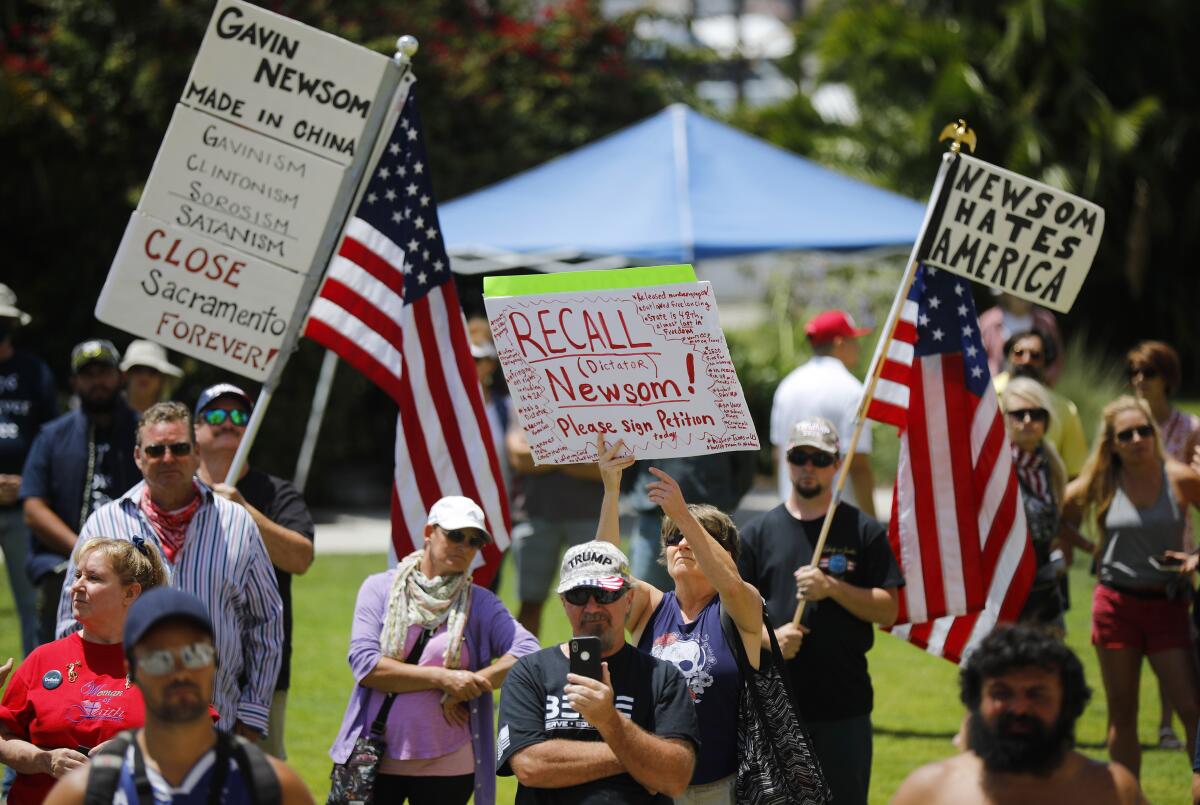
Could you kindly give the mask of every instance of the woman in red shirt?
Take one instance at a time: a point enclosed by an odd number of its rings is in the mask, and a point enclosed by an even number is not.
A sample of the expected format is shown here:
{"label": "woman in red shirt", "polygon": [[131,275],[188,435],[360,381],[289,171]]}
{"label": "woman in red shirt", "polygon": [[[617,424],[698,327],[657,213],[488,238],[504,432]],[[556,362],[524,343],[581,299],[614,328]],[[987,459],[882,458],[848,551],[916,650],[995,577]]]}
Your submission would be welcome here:
{"label": "woman in red shirt", "polygon": [[143,591],[167,582],[165,567],[157,550],[151,543],[96,538],[82,545],[76,558],[76,577],[71,589],[73,614],[83,630],[35,649],[15,672],[0,704],[0,761],[18,773],[8,798],[12,802],[40,804],[58,779],[85,762],[90,751],[122,730],[143,725],[144,707],[139,690],[127,680],[121,639],[127,610]]}

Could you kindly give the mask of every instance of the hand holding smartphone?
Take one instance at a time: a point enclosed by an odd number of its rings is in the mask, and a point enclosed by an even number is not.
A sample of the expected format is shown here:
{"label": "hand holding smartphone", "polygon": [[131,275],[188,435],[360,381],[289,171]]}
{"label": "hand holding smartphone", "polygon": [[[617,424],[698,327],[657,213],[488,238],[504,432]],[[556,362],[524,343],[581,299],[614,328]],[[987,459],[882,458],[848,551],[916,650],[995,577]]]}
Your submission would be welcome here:
{"label": "hand holding smartphone", "polygon": [[1151,555],[1148,560],[1152,567],[1160,571],[1169,572],[1177,571],[1184,562],[1184,560],[1176,556],[1165,554]]}
{"label": "hand holding smartphone", "polygon": [[597,680],[602,680],[601,660],[601,641],[599,637],[591,636],[571,638],[568,645],[569,651],[569,669],[571,673]]}

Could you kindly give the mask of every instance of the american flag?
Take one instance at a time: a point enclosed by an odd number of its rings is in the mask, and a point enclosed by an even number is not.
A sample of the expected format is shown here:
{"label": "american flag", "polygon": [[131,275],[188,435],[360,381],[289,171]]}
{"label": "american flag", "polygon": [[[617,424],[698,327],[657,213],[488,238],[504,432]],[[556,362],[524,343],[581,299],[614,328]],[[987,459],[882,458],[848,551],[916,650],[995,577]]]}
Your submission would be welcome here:
{"label": "american flag", "polygon": [[908,584],[900,590],[900,614],[891,632],[933,653],[956,662],[999,621],[1014,621],[1024,605],[1036,568],[1002,414],[992,384],[968,282],[949,273],[921,265],[900,315],[866,416],[900,428],[900,454],[888,535]]}
{"label": "american flag", "polygon": [[415,96],[410,89],[400,115],[371,172],[363,199],[345,227],[342,241],[310,312],[304,333],[358,369],[391,396],[398,406],[392,503],[392,536],[396,557],[403,557],[422,544],[427,513],[432,504],[445,495],[464,495],[480,504],[496,542],[483,548],[484,565],[474,573],[477,583],[489,583],[509,542],[510,519],[507,498],[459,301],[439,224]]}

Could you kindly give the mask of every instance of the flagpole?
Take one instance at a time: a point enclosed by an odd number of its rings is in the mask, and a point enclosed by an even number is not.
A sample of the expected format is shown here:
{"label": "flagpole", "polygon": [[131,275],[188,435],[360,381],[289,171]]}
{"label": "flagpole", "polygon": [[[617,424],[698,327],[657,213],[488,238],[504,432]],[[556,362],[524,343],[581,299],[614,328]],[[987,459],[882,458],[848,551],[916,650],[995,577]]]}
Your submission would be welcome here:
{"label": "flagpole", "polygon": [[[948,177],[956,164],[961,142],[970,142],[973,151],[973,131],[968,141],[965,123],[959,122],[963,132],[950,147],[950,151],[943,155],[918,236],[915,241],[898,290],[884,325],[880,331],[861,400],[855,418],[855,426],[837,474],[833,491],[812,556],[810,567],[817,568],[833,521],[834,513],[841,500],[851,462],[856,454],[858,442],[866,422],[866,413],[874,396],[876,386],[885,361],[885,352],[892,339],[902,309],[915,278],[916,270],[920,262],[928,252],[930,244],[926,243],[933,231],[930,225],[935,217],[940,217],[944,190],[949,187]],[[800,600],[792,620],[793,625],[800,626],[807,601]],[[941,140],[947,136],[944,130]]]}
{"label": "flagpole", "polygon": [[[242,473],[255,439],[288,359],[296,347],[314,295],[319,288],[325,272],[321,271],[321,278],[314,281],[305,289],[307,296],[302,316],[294,317],[289,327],[290,337],[275,359],[275,364],[263,385],[225,479],[226,485],[235,485]],[[386,137],[380,138],[378,133],[391,130],[400,113],[400,108],[415,79],[412,74],[412,58],[417,52],[419,45],[415,37],[405,35],[397,39],[393,62],[400,70],[388,109],[372,136],[372,149],[370,157],[366,162],[350,204],[345,208],[344,215],[348,216],[359,204],[370,178],[367,169],[376,164],[386,142]],[[333,256],[333,249],[342,241],[345,220],[337,230],[337,237],[329,247],[329,256],[325,263],[326,271]],[[324,408],[318,411],[314,409],[310,416],[310,422],[316,416],[318,424],[324,413]]]}

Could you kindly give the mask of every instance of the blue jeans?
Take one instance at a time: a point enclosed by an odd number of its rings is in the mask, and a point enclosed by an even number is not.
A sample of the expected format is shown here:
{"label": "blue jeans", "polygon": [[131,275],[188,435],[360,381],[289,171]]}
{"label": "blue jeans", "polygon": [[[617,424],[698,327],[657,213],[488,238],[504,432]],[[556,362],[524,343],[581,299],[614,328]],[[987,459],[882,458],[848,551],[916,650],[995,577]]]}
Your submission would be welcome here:
{"label": "blue jeans", "polygon": [[20,622],[23,652],[27,655],[38,645],[37,637],[38,625],[35,589],[26,572],[25,566],[30,547],[31,536],[24,520],[22,508],[18,506],[0,509],[0,547],[3,551],[11,591],[16,605],[17,615]]}
{"label": "blue jeans", "polygon": [[630,558],[631,568],[635,577],[652,585],[663,592],[674,591],[674,581],[669,575],[664,565],[657,563],[661,553],[661,514],[656,513],[639,513],[631,540],[631,554]]}

